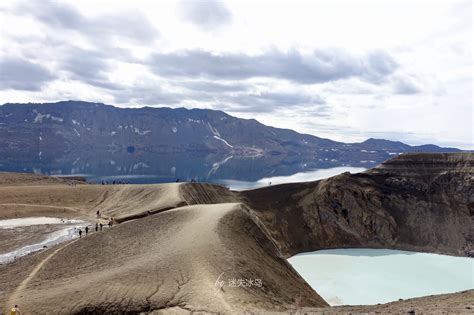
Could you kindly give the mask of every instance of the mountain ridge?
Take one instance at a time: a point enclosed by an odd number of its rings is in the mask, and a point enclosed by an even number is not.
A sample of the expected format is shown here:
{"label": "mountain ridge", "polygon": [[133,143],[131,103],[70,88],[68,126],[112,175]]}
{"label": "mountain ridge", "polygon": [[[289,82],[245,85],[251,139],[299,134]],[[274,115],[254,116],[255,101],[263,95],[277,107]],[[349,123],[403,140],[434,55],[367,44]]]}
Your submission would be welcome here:
{"label": "mountain ridge", "polygon": [[[398,141],[371,138],[359,143],[344,143],[308,134],[299,133],[290,129],[284,129],[265,125],[254,119],[237,118],[219,110],[158,107],[122,108],[107,104],[71,100],[52,103],[7,103],[0,106],[0,145],[8,150],[17,148],[18,146],[30,148],[41,147],[43,153],[59,151],[53,146],[58,146],[66,151],[86,149],[117,151],[147,151],[163,153],[178,152],[199,152],[222,153],[245,156],[284,154],[291,155],[318,155],[318,150],[326,152],[330,150],[334,153],[331,158],[336,159],[343,153],[337,151],[365,153],[380,153],[387,158],[398,153],[422,151],[427,152],[458,152],[462,150],[431,145],[412,146]],[[28,133],[38,133],[37,139],[28,139]]]}

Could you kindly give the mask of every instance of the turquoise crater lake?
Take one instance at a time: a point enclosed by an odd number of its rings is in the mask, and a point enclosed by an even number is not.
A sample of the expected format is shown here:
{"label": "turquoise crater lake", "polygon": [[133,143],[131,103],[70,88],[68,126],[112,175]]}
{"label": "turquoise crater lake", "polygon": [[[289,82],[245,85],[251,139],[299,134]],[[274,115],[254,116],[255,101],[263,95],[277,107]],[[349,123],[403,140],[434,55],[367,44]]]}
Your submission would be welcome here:
{"label": "turquoise crater lake", "polygon": [[323,250],[299,254],[288,259],[289,262],[308,283],[331,305],[352,305],[385,303],[398,300],[437,294],[452,293],[470,289],[474,289],[474,259],[466,257],[456,257],[443,255],[384,249],[335,249],[333,250]]}

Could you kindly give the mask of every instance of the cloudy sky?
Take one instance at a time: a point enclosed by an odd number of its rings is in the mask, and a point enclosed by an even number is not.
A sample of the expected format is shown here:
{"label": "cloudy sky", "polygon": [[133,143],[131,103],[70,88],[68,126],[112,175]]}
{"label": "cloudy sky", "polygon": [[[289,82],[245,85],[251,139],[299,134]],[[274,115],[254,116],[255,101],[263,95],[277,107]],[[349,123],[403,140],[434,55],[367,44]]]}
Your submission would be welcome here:
{"label": "cloudy sky", "polygon": [[219,109],[238,117],[255,118],[265,124],[282,127],[346,142],[362,141],[370,137],[400,140],[410,144],[432,143],[473,149],[473,104],[472,1],[322,1],[235,1],[227,0],[190,1],[94,0],[54,1],[40,0],[10,1],[1,0],[0,8],[0,102],[46,102],[72,99],[107,103],[123,107],[158,106]]}

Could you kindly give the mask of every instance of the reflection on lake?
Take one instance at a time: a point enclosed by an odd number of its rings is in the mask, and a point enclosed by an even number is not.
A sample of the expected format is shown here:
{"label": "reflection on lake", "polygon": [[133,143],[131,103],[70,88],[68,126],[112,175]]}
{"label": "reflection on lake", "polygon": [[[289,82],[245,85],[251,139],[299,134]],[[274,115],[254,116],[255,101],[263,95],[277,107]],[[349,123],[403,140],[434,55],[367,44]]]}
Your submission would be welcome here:
{"label": "reflection on lake", "polygon": [[111,182],[116,181],[140,184],[175,182],[175,180],[220,183],[235,189],[244,189],[265,186],[270,182],[274,184],[289,182],[310,181],[335,175],[345,171],[356,172],[375,166],[383,161],[376,161],[338,160],[331,156],[305,157],[297,155],[288,156],[282,155],[274,155],[250,157],[216,154],[195,153],[163,154],[144,152],[135,152],[131,153],[103,151],[83,152],[66,153],[62,156],[49,156],[46,152],[39,156],[10,156],[4,153],[0,154],[0,171],[27,172],[56,176],[84,176],[88,182]]}
{"label": "reflection on lake", "polygon": [[301,172],[286,176],[281,176],[267,177],[260,179],[256,181],[245,181],[226,179],[216,181],[228,187],[232,190],[240,190],[260,188],[265,186],[272,185],[287,183],[302,182],[313,181],[326,178],[340,174],[345,172],[356,173],[365,171],[367,169],[360,167],[354,167],[343,166],[339,167],[336,167],[325,169],[312,170],[304,172]]}

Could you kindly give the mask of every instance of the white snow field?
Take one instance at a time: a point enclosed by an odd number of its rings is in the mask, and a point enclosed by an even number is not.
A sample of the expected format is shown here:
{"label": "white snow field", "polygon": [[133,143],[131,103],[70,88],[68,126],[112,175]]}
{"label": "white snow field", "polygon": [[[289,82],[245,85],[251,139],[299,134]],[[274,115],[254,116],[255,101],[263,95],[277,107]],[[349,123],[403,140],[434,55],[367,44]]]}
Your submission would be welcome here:
{"label": "white snow field", "polygon": [[7,252],[0,252],[0,265],[11,262],[20,257],[47,248],[54,246],[78,236],[77,229],[82,228],[86,223],[85,221],[79,220],[64,219],[52,217],[28,217],[22,218],[0,220],[0,230],[10,230],[16,233],[22,233],[21,229],[29,226],[46,225],[54,225],[62,228],[45,235],[47,236],[39,241],[26,242],[21,246]]}
{"label": "white snow field", "polygon": [[54,224],[68,224],[79,223],[84,222],[79,220],[73,220],[51,217],[27,217],[25,218],[18,218],[12,219],[0,220],[0,229],[8,229],[18,227],[35,225]]}

